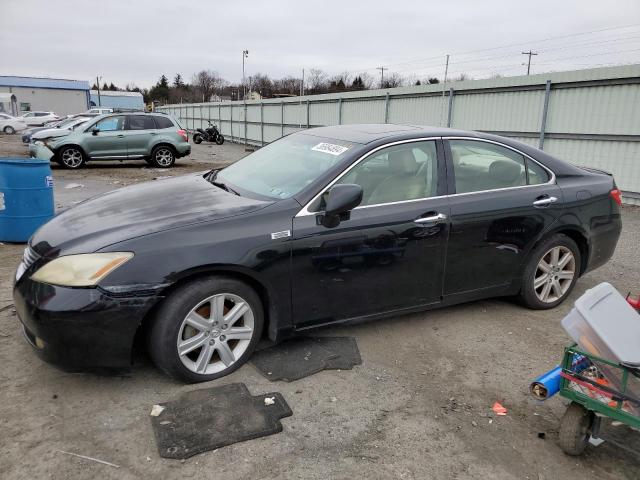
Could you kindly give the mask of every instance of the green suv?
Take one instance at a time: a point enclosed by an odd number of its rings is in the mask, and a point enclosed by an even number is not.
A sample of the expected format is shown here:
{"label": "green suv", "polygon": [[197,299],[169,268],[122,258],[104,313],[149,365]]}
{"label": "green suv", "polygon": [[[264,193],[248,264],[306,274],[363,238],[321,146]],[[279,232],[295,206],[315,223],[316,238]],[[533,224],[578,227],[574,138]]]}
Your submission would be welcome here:
{"label": "green suv", "polygon": [[30,145],[30,156],[50,159],[55,161],[65,168],[74,169],[81,168],[87,161],[102,160],[117,160],[144,159],[150,164],[159,168],[169,168],[174,164],[176,159],[190,154],[191,150],[187,133],[175,119],[164,114],[142,113],[119,113],[99,116],[89,120],[86,124],[65,136],[49,139]]}

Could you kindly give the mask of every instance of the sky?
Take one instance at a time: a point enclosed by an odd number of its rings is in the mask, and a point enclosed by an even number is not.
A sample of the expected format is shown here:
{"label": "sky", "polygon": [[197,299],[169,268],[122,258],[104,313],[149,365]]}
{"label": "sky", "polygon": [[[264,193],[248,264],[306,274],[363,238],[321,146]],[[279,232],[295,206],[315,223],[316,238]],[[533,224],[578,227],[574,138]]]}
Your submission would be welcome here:
{"label": "sky", "polygon": [[214,70],[231,83],[242,80],[242,50],[249,50],[246,66],[246,76],[259,72],[277,78],[288,75],[300,77],[303,69],[321,69],[330,74],[366,72],[379,79],[378,66],[411,78],[444,77],[445,55],[450,54],[449,79],[463,73],[474,78],[525,74],[527,57],[520,52],[531,49],[539,55],[532,57],[532,73],[640,62],[640,0],[523,0],[357,1],[245,0],[228,2],[196,0],[185,2],[174,0],[0,0],[0,46],[0,75],[17,75],[88,80],[101,76],[101,82],[151,87],[163,73],[171,80],[179,72],[188,82],[194,73],[203,69]]}

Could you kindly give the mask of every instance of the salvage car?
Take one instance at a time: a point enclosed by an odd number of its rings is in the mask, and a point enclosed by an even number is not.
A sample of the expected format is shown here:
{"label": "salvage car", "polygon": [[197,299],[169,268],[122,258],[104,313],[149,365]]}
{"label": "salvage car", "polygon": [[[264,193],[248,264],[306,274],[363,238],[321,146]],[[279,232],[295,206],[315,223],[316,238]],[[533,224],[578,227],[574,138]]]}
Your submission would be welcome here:
{"label": "salvage car", "polygon": [[[37,141],[42,141],[67,135],[78,128],[81,128],[90,119],[87,117],[76,117],[60,122],[60,125],[50,128],[46,128],[33,133],[30,136],[30,143],[33,143]],[[34,154],[35,152],[30,148],[30,154]]]}
{"label": "salvage car", "polygon": [[32,153],[36,157],[55,161],[63,167],[69,169],[78,169],[84,166],[87,161],[144,159],[150,164],[158,168],[171,168],[177,159],[190,154],[191,150],[187,133],[174,118],[164,114],[128,113],[120,113],[97,116],[76,129],[67,136],[46,139],[42,142],[46,148],[35,149]]}
{"label": "salvage car", "polygon": [[532,309],[554,308],[568,297],[580,276],[604,264],[614,252],[621,229],[620,193],[611,174],[570,165],[530,146],[499,136],[457,130],[384,124],[324,127],[298,132],[271,143],[226,168],[122,188],[84,202],[58,215],[32,236],[16,274],[13,299],[27,339],[42,358],[71,370],[102,367],[123,368],[130,366],[134,337],[144,337],[154,363],[170,376],[188,382],[206,381],[229,374],[245,362],[263,335],[275,342],[310,328],[354,320],[381,318],[497,296],[513,296]]}

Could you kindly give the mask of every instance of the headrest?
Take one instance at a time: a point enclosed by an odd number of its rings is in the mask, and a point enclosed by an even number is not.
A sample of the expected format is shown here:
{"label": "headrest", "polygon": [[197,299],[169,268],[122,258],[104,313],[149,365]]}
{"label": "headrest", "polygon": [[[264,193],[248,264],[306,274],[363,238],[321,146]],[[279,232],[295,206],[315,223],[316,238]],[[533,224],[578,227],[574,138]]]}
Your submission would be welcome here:
{"label": "headrest", "polygon": [[396,174],[414,174],[419,168],[412,150],[404,148],[404,149],[397,150],[390,152],[388,157],[391,170]]}
{"label": "headrest", "polygon": [[515,162],[504,160],[498,160],[491,163],[489,170],[489,175],[494,179],[502,183],[511,184],[522,174],[522,166]]}

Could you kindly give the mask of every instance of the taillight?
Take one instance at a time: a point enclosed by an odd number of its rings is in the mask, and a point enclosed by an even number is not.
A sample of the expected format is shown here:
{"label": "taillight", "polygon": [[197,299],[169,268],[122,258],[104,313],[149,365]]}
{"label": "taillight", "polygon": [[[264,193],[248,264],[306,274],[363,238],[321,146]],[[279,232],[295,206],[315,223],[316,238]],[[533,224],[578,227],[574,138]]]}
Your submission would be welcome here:
{"label": "taillight", "polygon": [[619,189],[614,189],[610,191],[610,195],[613,199],[618,205],[622,205],[621,193]]}
{"label": "taillight", "polygon": [[183,138],[185,142],[188,142],[188,135],[186,131],[187,130],[181,129],[176,132]]}

